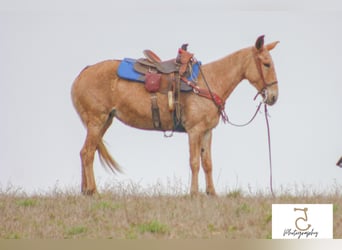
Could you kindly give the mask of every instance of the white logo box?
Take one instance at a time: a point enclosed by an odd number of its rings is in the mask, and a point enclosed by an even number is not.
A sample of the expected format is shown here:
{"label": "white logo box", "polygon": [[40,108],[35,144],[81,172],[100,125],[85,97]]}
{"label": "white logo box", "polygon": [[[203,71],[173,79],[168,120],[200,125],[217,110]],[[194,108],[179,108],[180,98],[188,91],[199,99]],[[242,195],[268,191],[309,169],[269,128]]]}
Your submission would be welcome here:
{"label": "white logo box", "polygon": [[272,239],[333,239],[333,204],[272,204]]}

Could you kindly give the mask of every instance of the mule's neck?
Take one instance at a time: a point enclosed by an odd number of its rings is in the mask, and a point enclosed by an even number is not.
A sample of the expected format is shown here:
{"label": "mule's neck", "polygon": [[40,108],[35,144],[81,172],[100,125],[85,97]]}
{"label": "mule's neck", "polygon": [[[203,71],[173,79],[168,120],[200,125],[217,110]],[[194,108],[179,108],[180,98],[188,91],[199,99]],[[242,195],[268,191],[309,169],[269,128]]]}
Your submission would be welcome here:
{"label": "mule's neck", "polygon": [[225,101],[230,95],[239,83],[245,78],[245,74],[247,66],[250,62],[253,57],[252,50],[251,48],[245,48],[216,61],[203,65],[202,69],[211,89],[217,94]]}

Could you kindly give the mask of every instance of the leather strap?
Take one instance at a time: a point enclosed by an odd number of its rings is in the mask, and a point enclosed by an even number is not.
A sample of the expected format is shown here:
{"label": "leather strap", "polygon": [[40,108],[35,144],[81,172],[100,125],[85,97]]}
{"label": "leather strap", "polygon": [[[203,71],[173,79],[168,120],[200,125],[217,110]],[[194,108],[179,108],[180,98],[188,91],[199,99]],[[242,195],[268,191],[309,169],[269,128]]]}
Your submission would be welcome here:
{"label": "leather strap", "polygon": [[253,54],[254,58],[257,68],[258,71],[262,80],[263,84],[263,85],[262,89],[259,90],[257,94],[254,98],[254,101],[258,95],[263,93],[267,88],[278,83],[277,81],[276,81],[269,83],[266,82],[262,69],[262,64],[261,60],[257,55],[256,49],[254,47],[253,50]]}
{"label": "leather strap", "polygon": [[193,88],[194,93],[200,96],[208,99],[213,101],[218,108],[220,112],[223,110],[224,110],[224,106],[225,104],[221,97],[215,93],[206,89],[201,88],[196,85],[191,81],[188,80],[184,77],[182,77],[182,81],[183,81],[187,84]]}
{"label": "leather strap", "polygon": [[157,100],[157,95],[153,93],[152,95],[151,93],[151,107],[152,117],[153,125],[155,129],[161,129],[161,125],[160,114],[158,105]]}

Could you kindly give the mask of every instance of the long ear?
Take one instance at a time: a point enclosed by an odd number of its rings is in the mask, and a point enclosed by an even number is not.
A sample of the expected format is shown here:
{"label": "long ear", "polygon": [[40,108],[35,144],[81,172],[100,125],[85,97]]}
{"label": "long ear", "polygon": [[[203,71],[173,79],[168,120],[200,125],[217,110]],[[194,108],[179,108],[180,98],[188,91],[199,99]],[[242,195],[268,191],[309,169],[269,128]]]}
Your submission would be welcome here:
{"label": "long ear", "polygon": [[275,48],[276,46],[279,42],[280,41],[275,41],[275,42],[265,45],[265,48],[269,51]]}
{"label": "long ear", "polygon": [[263,48],[264,42],[264,35],[262,35],[258,37],[255,44],[256,49],[259,50]]}

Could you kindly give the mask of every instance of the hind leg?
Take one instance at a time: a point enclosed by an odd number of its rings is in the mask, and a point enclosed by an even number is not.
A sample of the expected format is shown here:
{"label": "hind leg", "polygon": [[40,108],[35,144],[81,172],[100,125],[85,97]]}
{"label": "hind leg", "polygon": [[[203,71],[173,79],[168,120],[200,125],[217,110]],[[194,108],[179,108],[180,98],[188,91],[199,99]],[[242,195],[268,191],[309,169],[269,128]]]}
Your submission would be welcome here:
{"label": "hind leg", "polygon": [[91,195],[97,192],[96,185],[93,168],[94,156],[98,146],[101,141],[104,134],[111,124],[114,116],[114,112],[111,112],[108,117],[103,115],[103,120],[99,119],[99,124],[95,123],[89,123],[87,130],[87,136],[83,147],[80,154],[82,163],[82,180],[81,189],[83,194],[87,195]]}
{"label": "hind leg", "polygon": [[80,153],[82,165],[82,182],[81,186],[82,190],[82,193],[86,195],[91,195],[97,192],[93,168],[94,156],[99,140],[100,142],[101,136],[101,130],[98,126],[90,125],[87,129],[87,136],[83,147]]}

